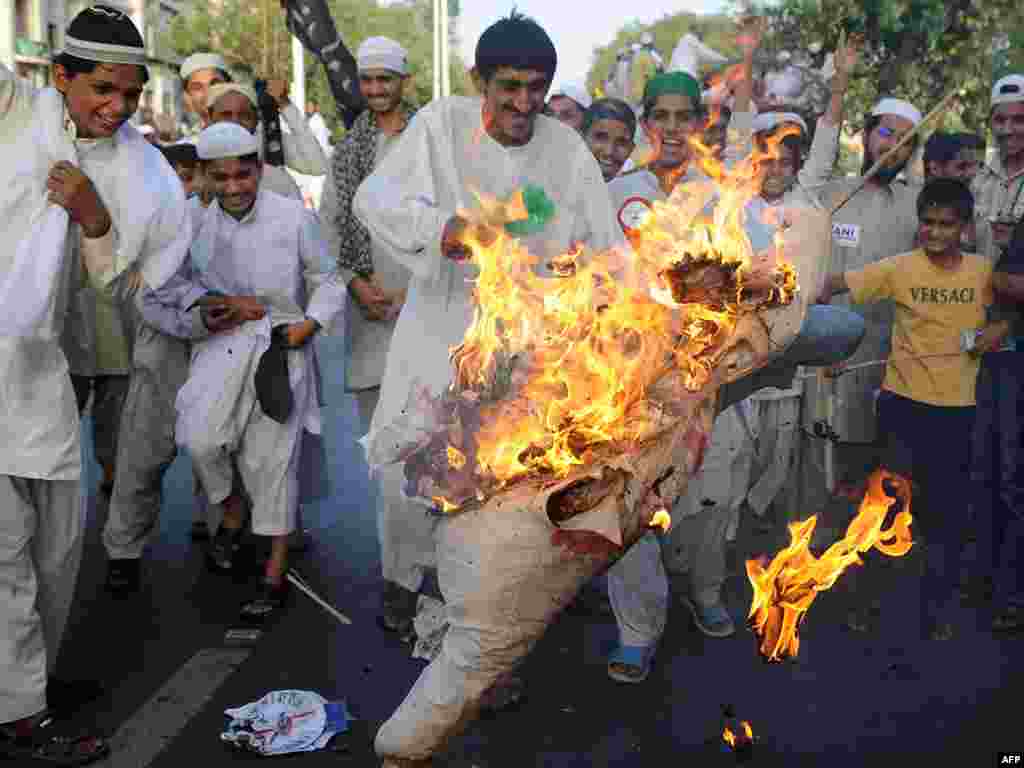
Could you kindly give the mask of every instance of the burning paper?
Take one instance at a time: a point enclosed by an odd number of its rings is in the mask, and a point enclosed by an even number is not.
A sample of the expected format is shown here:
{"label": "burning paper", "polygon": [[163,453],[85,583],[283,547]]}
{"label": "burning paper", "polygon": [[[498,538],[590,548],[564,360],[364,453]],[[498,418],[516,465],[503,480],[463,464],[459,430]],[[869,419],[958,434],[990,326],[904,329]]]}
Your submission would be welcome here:
{"label": "burning paper", "polygon": [[[797,655],[799,648],[798,627],[818,593],[830,589],[845,570],[852,565],[862,563],[860,555],[873,548],[889,556],[898,557],[905,555],[912,548],[910,503],[911,497],[909,480],[880,469],[869,478],[868,488],[857,515],[848,527],[844,538],[830,546],[819,559],[810,552],[809,545],[816,523],[816,516],[790,525],[791,543],[768,563],[766,559],[746,561],[747,572],[754,593],[748,620],[760,641],[759,652],[768,661],[777,662]],[[882,529],[890,510],[899,501],[899,507],[890,525]],[[895,495],[887,495],[890,488]]]}
{"label": "burning paper", "polygon": [[731,748],[737,751],[752,743],[754,739],[753,731],[749,722],[741,720],[739,733],[735,733],[727,726],[724,728],[722,736],[724,742]]}

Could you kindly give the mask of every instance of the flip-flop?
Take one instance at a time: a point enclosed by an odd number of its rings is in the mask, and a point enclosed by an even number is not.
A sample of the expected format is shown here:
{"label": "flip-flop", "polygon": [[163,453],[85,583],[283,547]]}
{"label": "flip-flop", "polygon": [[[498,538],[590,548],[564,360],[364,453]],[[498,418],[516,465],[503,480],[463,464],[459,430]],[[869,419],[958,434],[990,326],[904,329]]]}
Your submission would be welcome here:
{"label": "flip-flop", "polygon": [[[620,645],[609,657],[607,663],[607,673],[612,680],[623,683],[636,684],[644,682],[649,675],[655,646],[630,646]],[[635,670],[630,673],[624,670]]]}
{"label": "flip-flop", "polygon": [[51,716],[45,714],[33,728],[30,735],[16,737],[9,729],[0,729],[0,761],[12,761],[20,768],[29,768],[33,766],[50,766],[56,768],[69,768],[92,764],[108,756],[110,752],[109,746],[102,738],[92,735],[69,732],[64,724],[56,724]]}

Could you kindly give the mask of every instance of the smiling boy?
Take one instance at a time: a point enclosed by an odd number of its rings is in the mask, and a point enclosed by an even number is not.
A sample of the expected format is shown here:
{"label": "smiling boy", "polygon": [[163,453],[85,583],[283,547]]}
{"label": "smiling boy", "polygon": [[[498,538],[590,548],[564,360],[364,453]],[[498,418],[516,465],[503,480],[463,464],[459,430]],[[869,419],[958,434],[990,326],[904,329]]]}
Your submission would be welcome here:
{"label": "smiling boy", "polygon": [[960,237],[973,218],[973,196],[961,181],[937,178],[924,186],[917,203],[920,224],[919,249],[828,278],[822,301],[827,304],[835,294],[848,292],[857,304],[889,300],[895,307],[891,351],[878,403],[877,422],[885,467],[912,478],[920,490],[913,504],[914,524],[927,538],[921,608],[922,631],[934,639],[948,639],[952,634],[947,611],[957,581],[960,550],[967,511],[968,438],[975,412],[975,384],[979,367],[977,354],[999,345],[998,334],[986,327],[986,308],[991,302],[992,265],[987,259],[960,251]]}

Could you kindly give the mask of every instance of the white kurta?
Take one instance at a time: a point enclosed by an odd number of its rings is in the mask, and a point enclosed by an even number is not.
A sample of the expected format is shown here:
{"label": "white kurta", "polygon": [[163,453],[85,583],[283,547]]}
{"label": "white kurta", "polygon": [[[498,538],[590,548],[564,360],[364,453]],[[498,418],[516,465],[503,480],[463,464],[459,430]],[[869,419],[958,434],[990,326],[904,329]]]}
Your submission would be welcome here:
{"label": "white kurta", "polygon": [[[0,408],[0,443],[6,448],[0,456],[0,474],[39,479],[74,480],[80,473],[78,417],[67,362],[58,342],[68,307],[70,275],[80,237],[78,226],[67,224],[67,213],[51,204],[43,204],[46,178],[51,164],[67,157],[77,162],[95,186],[114,220],[109,235],[90,244],[105,249],[109,257],[104,279],[108,281],[133,264],[138,264],[148,284],[162,285],[181,265],[188,247],[188,218],[180,182],[157,150],[126,123],[112,139],[94,142],[87,153],[76,156],[74,125],[64,117],[62,96],[47,88],[29,100],[22,85],[13,88],[20,98],[0,105],[14,111],[0,114],[0,133],[9,139],[0,146],[0,209],[6,217],[5,238],[0,247],[0,275],[4,312],[34,314],[40,321],[16,335],[0,336],[0,368],[3,372],[4,394]],[[12,275],[46,264],[24,283],[6,284]],[[30,262],[20,261],[20,247],[31,240]],[[41,228],[42,220],[65,221],[63,227]],[[11,74],[0,67],[0,82]]]}
{"label": "white kurta", "polygon": [[[388,353],[397,322],[397,315],[390,320],[376,321],[367,320],[351,295],[349,299],[347,332],[346,389],[352,391],[379,388],[383,379]],[[409,282],[409,270],[395,259],[388,248],[373,240],[371,244],[375,283],[385,292],[394,296],[403,294],[407,291]],[[390,150],[398,144],[399,136],[391,137],[381,132],[378,137],[375,167],[379,167]]]}
{"label": "white kurta", "polygon": [[[253,209],[240,221],[224,213],[215,201],[207,210],[193,249],[195,280],[204,290],[259,297],[268,311],[266,317],[194,344],[189,378],[178,394],[176,440],[189,450],[211,503],[221,503],[232,491],[231,455],[237,459],[239,472],[253,503],[253,530],[260,535],[281,535],[293,531],[299,496],[299,460],[303,431],[318,435],[321,431],[314,351],[311,344],[288,352],[289,376],[296,404],[286,424],[279,424],[264,415],[255,395],[254,377],[259,358],[269,346],[272,327],[311,318],[327,329],[345,302],[345,288],[327,251],[316,218],[299,204],[262,189]],[[311,296],[307,292],[307,280],[314,287]]]}
{"label": "white kurta", "polygon": [[538,117],[532,141],[521,147],[502,147],[487,134],[481,119],[482,100],[476,98],[454,97],[433,103],[418,112],[385,162],[361,184],[354,201],[355,212],[374,238],[412,272],[407,302],[396,328],[374,425],[390,423],[406,403],[414,377],[439,394],[450,382],[449,348],[460,342],[472,318],[472,305],[468,281],[475,269],[443,258],[439,250],[444,225],[459,210],[475,206],[474,190],[503,199],[528,183],[542,187],[556,205],[556,215],[544,232],[529,239],[529,246],[543,257],[563,253],[576,240],[601,250],[623,242],[623,235],[615,223],[599,167],[578,134],[553,119]]}

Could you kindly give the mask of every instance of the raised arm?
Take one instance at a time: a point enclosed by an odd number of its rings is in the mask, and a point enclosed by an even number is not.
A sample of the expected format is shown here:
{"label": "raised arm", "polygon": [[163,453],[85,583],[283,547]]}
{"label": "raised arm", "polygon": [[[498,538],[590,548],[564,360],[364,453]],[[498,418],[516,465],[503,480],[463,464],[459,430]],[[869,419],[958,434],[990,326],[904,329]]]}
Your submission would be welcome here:
{"label": "raised arm", "polygon": [[282,147],[286,166],[297,173],[314,176],[320,176],[326,174],[328,170],[326,158],[323,148],[299,110],[288,98],[286,93],[283,99],[279,100],[280,114],[289,131],[282,131]]}
{"label": "raised arm", "polygon": [[815,189],[824,186],[831,178],[837,152],[840,133],[844,119],[844,101],[851,73],[856,66],[860,54],[861,40],[852,36],[844,42],[836,52],[834,58],[835,74],[831,82],[831,97],[827,111],[817,122],[814,139],[807,159],[798,176],[800,184],[806,189]]}
{"label": "raised arm", "polygon": [[366,103],[360,91],[357,66],[355,58],[340,38],[325,0],[280,0],[285,11],[287,28],[300,42],[324,64],[326,76],[341,118],[347,129],[351,128],[356,119],[366,108]]}

